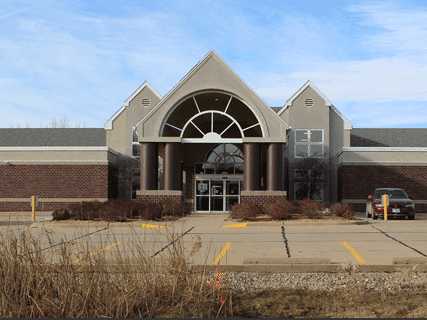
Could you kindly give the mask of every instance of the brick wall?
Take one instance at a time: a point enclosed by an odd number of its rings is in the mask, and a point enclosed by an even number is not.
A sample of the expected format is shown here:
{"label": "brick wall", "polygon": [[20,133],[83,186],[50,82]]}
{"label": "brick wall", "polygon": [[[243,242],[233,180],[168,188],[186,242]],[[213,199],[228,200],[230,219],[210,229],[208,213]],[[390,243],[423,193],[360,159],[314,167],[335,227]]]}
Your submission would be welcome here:
{"label": "brick wall", "polygon": [[184,199],[183,194],[181,191],[156,190],[155,190],[150,190],[146,191],[138,191],[136,196],[136,200],[139,201],[144,201],[162,204],[163,203],[167,201],[175,201],[179,202],[184,203]]}
{"label": "brick wall", "polygon": [[[112,177],[112,169],[107,165],[15,165],[0,165],[0,211],[23,211],[30,210],[29,198],[33,195],[37,195],[41,198],[48,198],[52,199],[59,198],[63,199],[72,198],[86,198],[103,199],[108,198],[112,186],[108,184]],[[68,203],[52,201],[54,202],[41,204],[42,210],[52,210]],[[28,202],[21,200],[28,198]],[[12,199],[17,199],[16,203]]]}
{"label": "brick wall", "polygon": [[[341,166],[338,171],[339,178],[338,195],[340,200],[345,200],[358,199],[362,200],[366,199],[368,194],[373,192],[375,188],[386,187],[395,187],[405,189],[411,198],[415,200],[427,200],[427,166],[352,166]],[[416,204],[417,211],[422,211],[426,212],[427,204]],[[365,204],[353,204],[352,206],[357,210],[365,211]]]}
{"label": "brick wall", "polygon": [[240,203],[254,203],[259,206],[263,206],[268,203],[270,203],[273,201],[281,199],[287,199],[287,193],[284,191],[242,191],[240,197]]}

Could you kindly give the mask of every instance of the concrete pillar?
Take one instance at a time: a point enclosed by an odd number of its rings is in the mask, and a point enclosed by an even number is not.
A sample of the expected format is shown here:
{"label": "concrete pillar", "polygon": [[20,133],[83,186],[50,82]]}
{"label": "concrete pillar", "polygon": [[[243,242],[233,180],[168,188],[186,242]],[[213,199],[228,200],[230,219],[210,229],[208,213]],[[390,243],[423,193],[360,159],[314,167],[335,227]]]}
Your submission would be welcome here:
{"label": "concrete pillar", "polygon": [[158,190],[158,144],[150,142],[151,143],[141,143],[141,151],[140,155],[141,159],[141,190]]}
{"label": "concrete pillar", "polygon": [[165,143],[164,167],[164,190],[182,190],[181,181],[182,175],[181,162],[180,147],[180,143]]}
{"label": "concrete pillar", "polygon": [[258,143],[246,143],[243,145],[244,159],[244,190],[247,191],[260,190],[260,156],[259,152],[260,148]]}
{"label": "concrete pillar", "polygon": [[267,159],[266,163],[267,167],[266,169],[267,175],[267,190],[272,191],[279,191],[283,190],[284,186],[283,167],[283,143],[270,143],[267,147]]}

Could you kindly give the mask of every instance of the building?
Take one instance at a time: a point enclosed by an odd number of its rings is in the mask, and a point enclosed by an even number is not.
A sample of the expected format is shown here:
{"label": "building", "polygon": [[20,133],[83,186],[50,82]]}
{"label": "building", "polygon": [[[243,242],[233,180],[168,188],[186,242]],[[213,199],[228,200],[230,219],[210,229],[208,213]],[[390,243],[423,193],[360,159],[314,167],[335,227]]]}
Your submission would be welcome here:
{"label": "building", "polygon": [[30,195],[39,195],[42,210],[50,210],[72,203],[93,200],[103,201],[112,198],[133,198],[154,201],[173,199],[185,202],[193,211],[204,212],[228,211],[234,203],[249,201],[261,203],[276,198],[288,197],[292,199],[309,198],[326,202],[343,201],[362,208],[367,195],[377,187],[404,187],[416,201],[419,209],[427,205],[427,129],[373,129],[353,128],[351,123],[309,80],[280,108],[269,108],[214,52],[210,52],[183,77],[163,98],[147,82],[138,88],[106,123],[105,128],[0,129],[0,211],[30,210]]}

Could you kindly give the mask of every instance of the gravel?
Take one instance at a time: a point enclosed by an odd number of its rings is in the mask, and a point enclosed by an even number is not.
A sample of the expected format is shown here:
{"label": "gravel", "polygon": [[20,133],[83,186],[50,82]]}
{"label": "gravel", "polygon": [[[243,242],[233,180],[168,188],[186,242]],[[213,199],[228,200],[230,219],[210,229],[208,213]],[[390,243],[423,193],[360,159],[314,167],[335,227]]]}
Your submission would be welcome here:
{"label": "gravel", "polygon": [[389,291],[393,292],[421,286],[427,286],[427,273],[404,272],[400,273],[251,273],[245,272],[231,273],[224,273],[222,277],[223,283],[235,290],[252,291],[285,288],[333,291],[339,289],[367,289],[381,291]]}

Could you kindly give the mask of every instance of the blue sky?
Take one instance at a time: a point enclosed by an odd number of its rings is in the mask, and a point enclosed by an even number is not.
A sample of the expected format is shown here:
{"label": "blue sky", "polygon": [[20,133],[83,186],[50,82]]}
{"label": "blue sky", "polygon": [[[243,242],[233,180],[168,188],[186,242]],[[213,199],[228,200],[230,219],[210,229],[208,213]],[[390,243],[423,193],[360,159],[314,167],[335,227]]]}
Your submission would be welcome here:
{"label": "blue sky", "polygon": [[34,1],[0,0],[0,127],[19,126],[47,126],[52,119],[66,119],[73,125],[99,128],[133,91],[146,79],[163,95],[201,58],[212,48],[271,106],[280,106],[309,78],[358,127],[427,127],[427,1],[400,1],[279,1],[275,0],[253,1],[234,1],[206,0],[190,1],[94,0],[78,1],[40,0]]}

